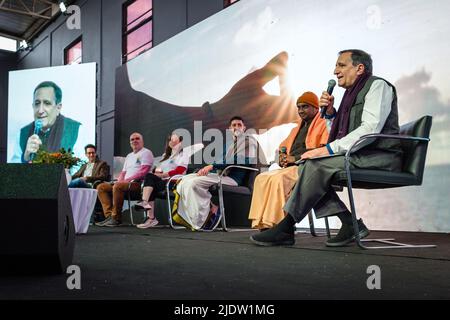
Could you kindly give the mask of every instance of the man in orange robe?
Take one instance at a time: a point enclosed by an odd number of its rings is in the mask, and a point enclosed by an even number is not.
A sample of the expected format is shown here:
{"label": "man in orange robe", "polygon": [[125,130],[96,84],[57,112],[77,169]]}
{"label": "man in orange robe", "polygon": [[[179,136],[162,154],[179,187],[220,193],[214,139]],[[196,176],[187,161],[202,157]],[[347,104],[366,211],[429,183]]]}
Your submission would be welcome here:
{"label": "man in orange robe", "polygon": [[306,151],[323,146],[327,143],[328,137],[328,132],[326,126],[326,120],[320,117],[318,97],[313,92],[304,92],[297,100],[297,106],[299,117],[298,125],[292,129],[288,137],[279,145],[279,150],[284,152],[280,153],[279,161],[280,169],[266,172],[259,175],[255,180],[249,218],[252,222],[252,228],[264,230],[272,227],[280,222],[285,217],[283,207],[288,197],[298,178],[298,168],[295,163],[301,156]]}

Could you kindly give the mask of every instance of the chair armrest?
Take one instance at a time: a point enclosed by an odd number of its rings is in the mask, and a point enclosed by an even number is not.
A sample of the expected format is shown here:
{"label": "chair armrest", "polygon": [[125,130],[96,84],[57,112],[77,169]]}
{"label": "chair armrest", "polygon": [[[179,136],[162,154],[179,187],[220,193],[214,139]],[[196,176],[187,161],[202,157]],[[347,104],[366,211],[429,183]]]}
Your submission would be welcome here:
{"label": "chair armrest", "polygon": [[186,175],[179,174],[177,175],[171,176],[166,182],[166,189],[167,197],[169,197],[170,189],[169,191],[170,185],[170,184],[172,181],[176,181],[183,178]]}
{"label": "chair armrest", "polygon": [[355,148],[359,145],[365,140],[374,138],[389,139],[407,140],[418,141],[429,142],[430,140],[429,138],[417,137],[413,136],[401,135],[376,134],[368,134],[362,136],[356,141],[352,144],[345,154],[344,163],[346,172],[349,183],[351,185],[350,161],[351,154],[355,152]]}
{"label": "chair armrest", "polygon": [[225,173],[230,169],[234,168],[246,170],[250,171],[254,171],[259,172],[260,170],[256,168],[249,167],[236,165],[232,165],[228,166],[223,170],[219,176],[219,180],[218,184],[220,191],[222,188],[222,179]]}
{"label": "chair armrest", "polygon": [[143,186],[144,180],[132,179],[134,180],[129,181],[128,186],[128,192],[130,191],[131,187],[132,184],[135,183],[141,183],[141,189]]}
{"label": "chair armrest", "polygon": [[166,185],[169,185],[170,183],[170,182],[178,180],[186,175],[179,174],[177,175],[172,176],[166,181]]}
{"label": "chair armrest", "polygon": [[255,171],[259,172],[260,170],[256,168],[249,167],[236,165],[230,165],[223,169],[220,175],[219,176],[220,181],[224,175],[229,169],[234,168],[247,170],[251,171]]}
{"label": "chair armrest", "polygon": [[100,184],[104,182],[105,182],[107,181],[99,180],[95,180],[92,184],[92,189],[96,189],[98,186]]}
{"label": "chair armrest", "polygon": [[355,148],[360,145],[363,141],[374,138],[389,139],[407,140],[420,141],[428,142],[431,140],[428,138],[418,137],[403,135],[398,135],[378,134],[369,134],[361,136],[357,141],[356,141],[352,144],[345,154],[345,159],[349,158],[350,155],[356,151]]}

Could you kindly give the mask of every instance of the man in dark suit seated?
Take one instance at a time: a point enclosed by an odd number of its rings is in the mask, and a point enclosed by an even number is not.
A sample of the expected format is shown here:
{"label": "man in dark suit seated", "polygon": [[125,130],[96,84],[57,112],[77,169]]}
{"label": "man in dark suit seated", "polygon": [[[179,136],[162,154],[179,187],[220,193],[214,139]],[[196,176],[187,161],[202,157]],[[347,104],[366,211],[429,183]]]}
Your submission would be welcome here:
{"label": "man in dark suit seated", "polygon": [[69,188],[92,188],[94,182],[99,181],[104,181],[108,180],[109,172],[109,168],[108,164],[104,161],[98,159],[96,152],[96,146],[91,144],[85,145],[85,154],[89,161],[81,167],[72,177],[73,180],[69,183]]}

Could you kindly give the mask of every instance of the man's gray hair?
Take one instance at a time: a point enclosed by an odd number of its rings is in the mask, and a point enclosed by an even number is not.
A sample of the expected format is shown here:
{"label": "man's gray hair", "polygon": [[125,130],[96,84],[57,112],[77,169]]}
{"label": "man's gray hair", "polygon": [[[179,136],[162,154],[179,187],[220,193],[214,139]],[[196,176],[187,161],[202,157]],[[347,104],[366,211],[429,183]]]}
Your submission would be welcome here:
{"label": "man's gray hair", "polygon": [[54,89],[55,101],[56,106],[62,102],[62,91],[60,87],[55,83],[51,81],[44,81],[37,85],[38,86],[34,89],[33,96],[33,100],[37,90],[43,88],[50,87]]}
{"label": "man's gray hair", "polygon": [[366,72],[372,73],[373,67],[371,55],[366,52],[362,50],[356,49],[347,49],[339,52],[339,56],[340,55],[344,53],[349,52],[351,53],[352,62],[353,66],[357,66],[359,64],[363,64]]}

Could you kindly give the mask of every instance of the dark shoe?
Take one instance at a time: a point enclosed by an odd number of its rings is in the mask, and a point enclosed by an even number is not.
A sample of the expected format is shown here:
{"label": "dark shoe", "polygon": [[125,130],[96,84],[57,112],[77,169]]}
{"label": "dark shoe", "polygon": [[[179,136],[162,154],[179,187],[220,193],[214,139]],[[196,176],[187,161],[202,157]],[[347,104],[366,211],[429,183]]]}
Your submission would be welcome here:
{"label": "dark shoe", "polygon": [[[354,232],[353,225],[343,224],[341,228],[336,236],[325,242],[326,246],[331,247],[339,247],[344,246],[355,240],[355,236]],[[371,233],[360,218],[358,222],[359,233],[360,239],[367,237]]]}
{"label": "dark shoe", "polygon": [[102,212],[98,213],[94,213],[94,223],[99,223],[105,220],[106,219]]}
{"label": "dark shoe", "polygon": [[220,209],[221,208],[217,208],[216,212],[210,214],[210,218],[208,220],[204,225],[202,228],[204,230],[212,230],[217,223],[220,218],[221,218]]}
{"label": "dark shoe", "polygon": [[121,221],[117,220],[112,218],[112,219],[107,222],[104,224],[103,225],[103,226],[108,227],[116,227],[121,225],[122,223]]}
{"label": "dark shoe", "polygon": [[254,244],[262,246],[280,246],[285,245],[287,246],[295,244],[295,240],[294,233],[288,233],[278,230],[279,228],[275,227],[266,231],[250,236],[250,239]]}
{"label": "dark shoe", "polygon": [[109,222],[112,218],[113,217],[109,216],[108,217],[103,220],[104,221],[99,222],[95,222],[94,225],[102,227],[102,225],[103,227],[105,223]]}

